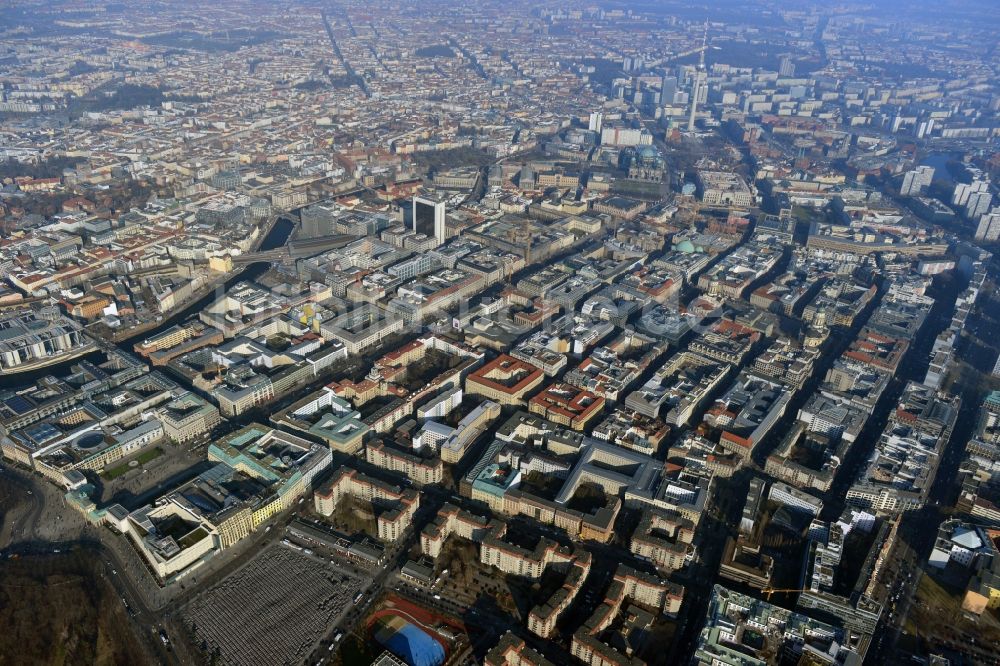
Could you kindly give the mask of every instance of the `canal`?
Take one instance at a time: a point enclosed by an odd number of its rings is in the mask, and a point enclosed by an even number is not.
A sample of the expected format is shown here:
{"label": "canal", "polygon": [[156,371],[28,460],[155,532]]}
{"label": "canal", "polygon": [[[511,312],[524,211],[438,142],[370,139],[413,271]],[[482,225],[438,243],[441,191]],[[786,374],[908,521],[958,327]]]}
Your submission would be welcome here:
{"label": "canal", "polygon": [[[133,345],[137,340],[152,337],[162,332],[202,310],[218,298],[219,290],[214,290],[211,293],[170,315],[159,325],[155,328],[121,340],[118,344],[124,350],[131,351]],[[294,228],[292,220],[286,217],[281,217],[274,225],[269,233],[261,244],[260,251],[275,249],[285,244]],[[227,290],[240,281],[252,281],[264,274],[272,265],[268,262],[259,262],[248,265],[244,268],[236,272],[224,283],[223,291]]]}
{"label": "canal", "polygon": [[[85,360],[94,363],[103,363],[106,359],[105,354],[99,350],[89,354],[26,372],[9,374],[0,373],[0,390],[21,388],[36,382],[43,377],[51,375],[62,376],[69,374],[73,365]],[[201,311],[218,297],[218,290],[214,290],[208,294],[166,317],[156,328],[145,331],[120,341],[116,344],[123,350],[131,353],[134,343],[138,340],[154,336]],[[282,246],[286,243],[294,228],[294,221],[288,217],[281,217],[274,225],[259,247],[261,251],[274,249]],[[240,281],[257,279],[272,266],[267,262],[258,262],[248,265],[235,273],[223,284],[226,291]]]}

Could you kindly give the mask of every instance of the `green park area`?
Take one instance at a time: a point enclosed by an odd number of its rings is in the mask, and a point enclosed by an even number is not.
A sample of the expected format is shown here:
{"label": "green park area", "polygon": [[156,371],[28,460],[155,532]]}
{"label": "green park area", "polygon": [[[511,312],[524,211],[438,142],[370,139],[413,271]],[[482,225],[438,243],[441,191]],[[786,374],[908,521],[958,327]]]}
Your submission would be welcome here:
{"label": "green park area", "polygon": [[117,478],[129,471],[131,462],[135,461],[138,466],[142,466],[164,454],[163,448],[156,447],[155,448],[144,451],[134,458],[123,462],[113,467],[104,469],[100,474],[102,478],[109,481]]}

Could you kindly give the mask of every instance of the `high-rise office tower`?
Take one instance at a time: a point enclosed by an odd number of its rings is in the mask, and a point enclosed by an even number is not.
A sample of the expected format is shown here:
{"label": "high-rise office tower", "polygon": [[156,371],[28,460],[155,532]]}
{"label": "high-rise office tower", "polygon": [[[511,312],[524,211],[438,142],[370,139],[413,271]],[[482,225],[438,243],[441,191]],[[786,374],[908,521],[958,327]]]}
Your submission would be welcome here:
{"label": "high-rise office tower", "polygon": [[780,58],[779,69],[779,75],[783,77],[790,77],[795,75],[795,64],[788,55],[785,55]]}
{"label": "high-rise office tower", "polygon": [[954,205],[966,207],[972,194],[988,191],[989,184],[987,181],[976,178],[972,183],[960,183],[956,185],[951,202]]}
{"label": "high-rise office tower", "polygon": [[303,208],[300,212],[301,226],[299,238],[308,239],[335,234],[334,225],[337,214],[337,210],[334,205],[326,204],[316,204]]}
{"label": "high-rise office tower", "polygon": [[600,133],[602,129],[603,113],[599,112],[591,112],[589,119],[589,123],[588,127],[589,131]]}
{"label": "high-rise office tower", "polygon": [[904,176],[900,192],[904,196],[911,196],[920,194],[928,188],[933,180],[934,172],[933,167],[925,166],[920,166],[915,169],[907,172]]}
{"label": "high-rise office tower", "polygon": [[966,207],[966,214],[969,219],[973,220],[977,220],[984,216],[990,208],[993,198],[991,193],[986,191],[972,193],[969,198]]}
{"label": "high-rise office tower", "polygon": [[416,232],[434,238],[440,243],[444,243],[446,239],[446,229],[445,222],[446,214],[444,201],[422,195],[414,195],[412,202],[412,229]]}
{"label": "high-rise office tower", "polygon": [[673,102],[677,86],[677,81],[676,77],[665,72],[661,80],[661,104],[665,105],[670,104]]}
{"label": "high-rise office tower", "polygon": [[691,102],[689,119],[688,124],[688,131],[692,133],[695,129],[695,123],[697,111],[697,106],[700,99],[704,99],[704,95],[703,88],[707,86],[705,72],[700,68],[696,73],[693,80],[690,103]]}
{"label": "high-rise office tower", "polygon": [[1000,239],[1000,209],[994,209],[993,211],[981,217],[975,233],[975,239],[994,242]]}
{"label": "high-rise office tower", "polygon": [[644,61],[642,57],[637,56],[633,57],[624,57],[622,67],[624,71],[628,72],[641,70],[644,65]]}

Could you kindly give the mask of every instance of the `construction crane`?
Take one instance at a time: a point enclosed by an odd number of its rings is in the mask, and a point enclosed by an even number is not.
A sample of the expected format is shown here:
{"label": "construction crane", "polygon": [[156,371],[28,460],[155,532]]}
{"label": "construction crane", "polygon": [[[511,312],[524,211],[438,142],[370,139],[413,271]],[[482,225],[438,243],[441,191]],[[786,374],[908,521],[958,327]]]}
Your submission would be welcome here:
{"label": "construction crane", "polygon": [[761,592],[765,595],[765,599],[769,602],[772,595],[778,593],[799,593],[810,592],[810,589],[790,589],[766,587],[761,589]]}

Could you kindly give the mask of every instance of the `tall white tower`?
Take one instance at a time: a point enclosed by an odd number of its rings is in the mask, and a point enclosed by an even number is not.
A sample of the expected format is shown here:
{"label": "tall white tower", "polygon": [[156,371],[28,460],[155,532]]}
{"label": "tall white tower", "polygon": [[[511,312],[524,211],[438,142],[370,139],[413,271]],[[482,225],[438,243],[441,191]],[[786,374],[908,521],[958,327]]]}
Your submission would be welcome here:
{"label": "tall white tower", "polygon": [[698,100],[701,94],[702,89],[707,83],[706,79],[705,54],[707,46],[707,22],[703,36],[703,42],[699,56],[699,62],[692,85],[690,114],[688,124],[688,132],[694,132]]}

